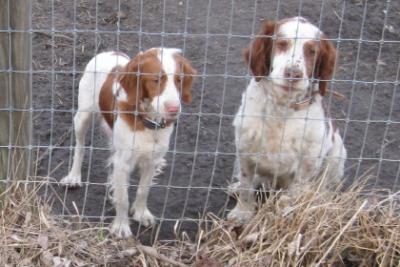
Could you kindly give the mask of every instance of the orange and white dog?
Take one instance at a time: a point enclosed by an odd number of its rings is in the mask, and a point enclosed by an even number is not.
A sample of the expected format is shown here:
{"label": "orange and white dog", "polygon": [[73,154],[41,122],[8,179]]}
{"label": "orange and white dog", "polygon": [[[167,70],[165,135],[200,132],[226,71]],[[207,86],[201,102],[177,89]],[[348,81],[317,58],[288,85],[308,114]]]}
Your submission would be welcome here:
{"label": "orange and white dog", "polygon": [[326,180],[331,183],[344,175],[344,163],[347,153],[338,130],[328,116],[323,103],[323,97],[328,90],[328,81],[332,78],[336,60],[336,50],[319,29],[304,18],[296,17],[279,21],[268,21],[264,22],[258,35],[244,53],[245,59],[254,77],[243,94],[241,105],[234,120],[239,182],[231,187],[239,193],[236,207],[228,214],[228,218],[243,223],[249,220],[255,212],[253,189],[261,183],[268,189],[287,189],[293,193],[319,175],[324,167],[328,167]]}
{"label": "orange and white dog", "polygon": [[126,237],[131,235],[128,212],[129,208],[128,191],[129,177],[136,166],[140,171],[140,180],[135,200],[130,209],[134,219],[146,227],[155,223],[155,218],[147,207],[147,199],[153,177],[160,172],[164,164],[164,157],[169,148],[170,138],[173,131],[175,121],[181,110],[181,100],[187,103],[191,102],[191,88],[196,72],[182,55],[179,49],[161,48],[153,48],[139,54],[132,59],[120,52],[105,52],[94,57],[87,65],[79,84],[78,110],[74,118],[74,124],[76,139],[76,143],[72,168],[67,176],[62,179],[61,183],[67,186],[81,186],[81,167],[84,154],[85,136],[90,124],[91,116],[101,114],[102,122],[111,139],[112,153],[110,160],[112,167],[112,173],[109,179],[111,186],[112,197],[116,211],[116,216],[110,228],[111,232],[120,237]]}

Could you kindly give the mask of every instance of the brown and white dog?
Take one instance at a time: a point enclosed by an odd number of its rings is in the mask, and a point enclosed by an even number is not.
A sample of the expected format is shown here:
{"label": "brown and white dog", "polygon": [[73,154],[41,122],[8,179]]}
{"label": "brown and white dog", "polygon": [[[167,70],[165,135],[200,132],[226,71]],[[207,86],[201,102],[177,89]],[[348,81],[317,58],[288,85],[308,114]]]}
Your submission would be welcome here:
{"label": "brown and white dog", "polygon": [[139,167],[140,173],[140,180],[135,201],[130,210],[135,220],[146,226],[152,225],[155,221],[154,217],[147,207],[148,193],[154,176],[160,172],[164,164],[164,157],[169,147],[170,137],[173,131],[175,121],[181,110],[181,99],[187,103],[191,102],[191,90],[193,79],[196,72],[182,55],[178,49],[158,48],[153,48],[139,54],[132,59],[120,52],[107,52],[97,55],[89,62],[79,83],[78,110],[74,118],[76,141],[73,164],[70,173],[62,179],[61,183],[67,186],[81,186],[81,167],[84,154],[85,135],[90,125],[92,115],[101,114],[103,125],[110,137],[113,151],[110,160],[113,169],[109,180],[111,185],[112,197],[116,211],[116,216],[110,228],[111,232],[119,236],[127,237],[131,235],[128,213],[129,207],[128,193],[129,177],[135,167]]}
{"label": "brown and white dog", "polygon": [[244,52],[245,59],[254,77],[243,94],[241,105],[234,119],[235,136],[239,182],[233,186],[239,194],[236,206],[227,217],[242,223],[247,221],[253,216],[255,209],[252,189],[261,183],[269,189],[288,189],[290,193],[295,193],[323,171],[327,167],[327,182],[338,181],[344,172],[344,163],[347,153],[338,130],[332,123],[324,109],[322,99],[328,90],[328,81],[333,76],[336,58],[336,50],[319,29],[304,18],[297,17],[289,19],[264,22],[258,35],[248,48]]}

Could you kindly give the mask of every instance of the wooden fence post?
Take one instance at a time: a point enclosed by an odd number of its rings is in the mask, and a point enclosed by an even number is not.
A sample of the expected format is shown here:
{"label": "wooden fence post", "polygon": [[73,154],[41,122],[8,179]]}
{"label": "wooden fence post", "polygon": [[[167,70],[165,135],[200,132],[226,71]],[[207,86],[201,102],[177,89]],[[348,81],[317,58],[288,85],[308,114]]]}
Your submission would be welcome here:
{"label": "wooden fence post", "polygon": [[30,156],[31,151],[28,147],[31,143],[31,135],[32,113],[29,109],[31,106],[31,72],[31,38],[31,0],[0,0],[0,179],[6,180],[15,179],[26,179],[30,172],[31,167]]}

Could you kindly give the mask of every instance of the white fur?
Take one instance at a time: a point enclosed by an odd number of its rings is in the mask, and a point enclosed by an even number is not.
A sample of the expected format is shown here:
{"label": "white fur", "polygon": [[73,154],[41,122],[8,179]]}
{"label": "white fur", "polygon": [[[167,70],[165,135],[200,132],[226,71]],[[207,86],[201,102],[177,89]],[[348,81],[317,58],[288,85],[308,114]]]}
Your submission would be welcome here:
{"label": "white fur", "polygon": [[114,52],[106,52],[98,55],[90,60],[85,69],[84,74],[81,79],[79,85],[78,106],[78,110],[74,118],[74,125],[76,138],[76,142],[72,167],[68,175],[61,180],[61,183],[71,186],[81,186],[81,168],[84,154],[85,138],[86,133],[91,123],[92,114],[99,114],[100,111],[98,101],[101,88],[109,73],[116,65],[125,66],[130,61],[126,57],[118,55],[114,55]]}
{"label": "white fur", "polygon": [[[116,216],[110,228],[111,232],[120,237],[126,237],[131,235],[128,212],[129,208],[128,192],[129,180],[130,175],[136,166],[140,168],[140,180],[135,200],[132,205],[130,210],[133,214],[133,219],[145,226],[154,225],[155,219],[147,207],[147,199],[153,177],[159,173],[164,164],[164,157],[168,149],[170,137],[173,130],[173,124],[163,129],[154,130],[146,129],[142,131],[133,132],[128,124],[118,116],[112,130],[103,121],[102,126],[108,131],[108,135],[112,138],[111,142],[113,151],[110,159],[113,169],[110,178],[112,197],[116,211]],[[99,106],[98,102],[100,90],[110,71],[117,65],[124,66],[130,61],[126,57],[110,52],[98,54],[89,62],[79,84],[78,111],[74,118],[76,141],[73,164],[70,173],[60,181],[67,186],[81,186],[81,167],[84,154],[85,136],[91,121],[92,114],[99,114]],[[176,68],[173,62],[173,54],[179,51],[174,49],[161,49],[164,51],[163,62],[164,71],[168,74],[168,80],[167,87],[157,99],[157,105],[164,106],[166,101],[173,101],[180,106],[178,91],[170,81]],[[120,84],[115,82],[112,89],[117,101],[126,99],[125,91],[120,89]],[[172,93],[174,89],[176,94]]]}
{"label": "white fur", "polygon": [[163,69],[167,77],[167,81],[166,86],[162,94],[152,100],[152,105],[154,109],[158,111],[165,116],[167,113],[165,109],[167,105],[171,105],[181,107],[178,90],[174,82],[174,77],[176,70],[176,62],[174,58],[174,54],[182,52],[178,49],[158,49],[158,58],[162,64]]}
{"label": "white fur", "polygon": [[[236,162],[239,179],[239,183],[234,184],[230,189],[238,191],[239,197],[235,208],[228,214],[228,218],[243,223],[249,220],[253,215],[255,210],[253,195],[253,188],[262,182],[266,188],[275,189],[278,184],[288,188],[290,194],[300,193],[303,188],[327,167],[326,183],[332,183],[344,175],[344,163],[347,153],[340,135],[338,131],[333,131],[332,122],[325,115],[322,103],[322,96],[316,94],[312,103],[305,109],[296,110],[290,107],[291,102],[305,98],[310,85],[307,79],[300,85],[302,89],[289,93],[284,91],[276,80],[270,78],[274,75],[280,77],[284,76],[282,70],[288,62],[291,52],[302,67],[304,59],[302,55],[302,48],[303,40],[296,40],[297,43],[294,50],[287,54],[274,57],[272,61],[275,73],[257,83],[253,77],[242,97],[242,102],[233,122],[235,129],[235,139],[238,158]],[[311,36],[318,32],[315,26],[303,24],[299,28],[298,34],[304,36]],[[290,37],[295,37],[294,32],[297,18],[280,29]]]}
{"label": "white fur", "polygon": [[[305,76],[306,70],[305,58],[303,48],[305,43],[311,40],[316,40],[321,34],[320,30],[315,26],[308,22],[304,22],[304,19],[300,17],[296,17],[280,26],[277,32],[277,36],[283,36],[290,44],[289,49],[283,53],[276,54],[272,63],[272,70],[269,77],[276,85],[285,86],[287,81],[284,77],[284,72],[286,67],[296,66],[302,71]],[[296,84],[296,90],[305,91],[310,85],[309,79],[304,76],[304,78],[299,80]]]}

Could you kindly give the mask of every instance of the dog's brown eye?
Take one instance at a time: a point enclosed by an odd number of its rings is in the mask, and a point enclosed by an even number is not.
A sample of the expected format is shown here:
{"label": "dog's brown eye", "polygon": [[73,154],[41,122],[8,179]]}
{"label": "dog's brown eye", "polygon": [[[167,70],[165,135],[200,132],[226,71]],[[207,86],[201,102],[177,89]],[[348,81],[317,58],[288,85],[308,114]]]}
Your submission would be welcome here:
{"label": "dog's brown eye", "polygon": [[159,84],[161,82],[161,78],[156,78],[158,77],[154,78],[153,77],[152,81],[157,84]]}
{"label": "dog's brown eye", "polygon": [[288,47],[288,42],[285,40],[281,40],[277,41],[276,45],[279,50],[286,50]]}

